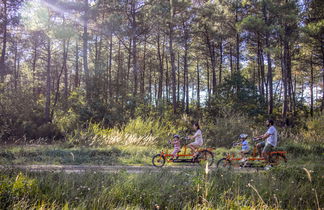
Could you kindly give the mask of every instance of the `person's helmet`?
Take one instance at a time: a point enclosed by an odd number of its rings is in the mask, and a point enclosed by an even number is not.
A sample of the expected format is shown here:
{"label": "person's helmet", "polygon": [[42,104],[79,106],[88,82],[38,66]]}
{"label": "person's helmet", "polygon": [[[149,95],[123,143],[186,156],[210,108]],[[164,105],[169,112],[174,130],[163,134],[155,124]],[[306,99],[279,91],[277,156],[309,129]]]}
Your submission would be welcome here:
{"label": "person's helmet", "polygon": [[172,137],[175,138],[181,139],[180,138],[180,136],[176,134]]}
{"label": "person's helmet", "polygon": [[249,136],[246,134],[240,134],[239,137],[239,139],[245,139]]}

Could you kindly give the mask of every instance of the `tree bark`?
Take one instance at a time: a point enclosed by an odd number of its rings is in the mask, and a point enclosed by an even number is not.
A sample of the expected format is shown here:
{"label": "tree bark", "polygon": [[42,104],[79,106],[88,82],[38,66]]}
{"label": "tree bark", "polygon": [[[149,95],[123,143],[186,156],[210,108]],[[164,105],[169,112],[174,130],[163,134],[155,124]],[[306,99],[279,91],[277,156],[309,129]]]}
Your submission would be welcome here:
{"label": "tree bark", "polygon": [[133,57],[132,61],[134,78],[134,82],[133,97],[135,97],[137,96],[138,84],[138,70],[137,53],[137,24],[136,19],[135,4],[135,0],[132,0],[131,8],[132,20],[132,38],[133,44],[132,53]]}
{"label": "tree bark", "polygon": [[269,35],[267,32],[266,39],[266,46],[268,50],[267,49],[267,54],[268,72],[268,91],[269,89],[268,98],[268,114],[271,115],[273,114],[273,80],[272,67],[272,63],[270,51]]}
{"label": "tree bark", "polygon": [[197,107],[199,110],[200,106],[200,73],[199,66],[199,62],[197,59],[197,70],[196,68],[197,72]]}
{"label": "tree bark", "polygon": [[310,60],[310,71],[311,75],[310,82],[310,100],[311,98],[310,111],[311,117],[315,116],[314,115],[314,89],[313,91],[314,87],[314,79],[313,64],[312,53],[311,51]]}
{"label": "tree bark", "polygon": [[74,84],[75,88],[78,88],[80,84],[79,75],[79,48],[78,39],[76,39],[75,57],[75,72],[76,70]]}
{"label": "tree bark", "polygon": [[68,93],[69,88],[68,87],[68,76],[67,61],[68,55],[69,43],[69,39],[66,44],[66,40],[64,40],[63,43],[63,62],[64,78],[64,103],[63,101],[65,110],[67,109],[67,105]]}
{"label": "tree bark", "polygon": [[47,60],[46,77],[46,93],[45,110],[45,122],[50,122],[51,120],[50,115],[51,111],[50,113],[51,106],[50,108],[51,102],[51,40],[49,36],[47,39]]}
{"label": "tree bark", "polygon": [[[238,31],[236,33],[236,71],[239,72],[240,68],[240,35]],[[235,21],[237,24],[239,20],[238,19],[238,8],[236,8],[235,15]]]}
{"label": "tree bark", "polygon": [[157,49],[159,64],[159,72],[160,76],[159,77],[158,92],[157,96],[158,100],[161,100],[162,96],[163,89],[163,85],[164,75],[163,71],[164,55],[164,48],[162,54],[161,52],[160,35],[160,31],[159,30],[157,37]]}
{"label": "tree bark", "polygon": [[[110,35],[109,48],[108,69],[108,92],[109,98],[112,98],[112,92],[113,94],[112,89],[112,56],[113,40],[113,34],[111,33]],[[120,41],[119,44],[119,49],[117,50],[120,50]]]}
{"label": "tree bark", "polygon": [[222,67],[223,63],[223,41],[221,38],[219,45],[220,56],[219,71],[219,85],[221,85],[222,81],[222,71],[223,65]]}
{"label": "tree bark", "polygon": [[208,102],[210,101],[210,97],[211,93],[210,88],[210,75],[209,62],[207,56],[206,58],[206,63],[207,77],[207,92]]}
{"label": "tree bark", "polygon": [[[268,92],[268,114],[271,115],[273,114],[273,80],[272,67],[272,63],[270,49],[270,37],[269,30],[266,30],[266,35],[265,39],[267,51],[266,53],[268,66],[267,81],[268,89],[267,93]],[[263,14],[265,22],[268,26],[270,25],[269,20],[267,13],[268,9],[267,4],[264,4],[263,10]]]}
{"label": "tree bark", "polygon": [[7,36],[7,26],[8,22],[7,11],[7,0],[3,0],[3,10],[4,12],[3,17],[4,15],[3,24],[3,35],[2,50],[0,60],[0,82],[4,81],[4,76],[6,73],[6,67],[5,60],[6,54]]}
{"label": "tree bark", "polygon": [[88,11],[89,9],[88,0],[84,0],[85,14],[84,13],[83,26],[83,66],[85,75],[86,99],[89,100],[90,98],[90,86],[89,81],[90,83],[88,64]]}
{"label": "tree bark", "polygon": [[180,52],[178,52],[177,67],[177,102],[179,105],[180,101]]}
{"label": "tree bark", "polygon": [[208,30],[206,24],[205,27],[205,34],[206,44],[208,48],[210,58],[211,62],[212,76],[212,86],[213,94],[216,94],[216,87],[217,83],[216,76],[216,62],[215,57],[216,59],[215,52],[215,45],[214,41],[211,41],[209,35]]}
{"label": "tree bark", "polygon": [[32,89],[33,91],[33,95],[35,98],[36,94],[35,81],[36,80],[35,76],[36,72],[36,65],[38,56],[37,55],[37,41],[34,42],[33,54],[32,69],[32,78],[33,82],[32,80],[33,85]]}
{"label": "tree bark", "polygon": [[189,96],[189,94],[187,94],[188,84],[187,84],[188,66],[188,52],[189,48],[188,41],[188,35],[185,30],[184,39],[184,67],[183,84],[183,97],[182,106],[188,113],[187,104],[187,99]]}
{"label": "tree bark", "polygon": [[145,80],[146,64],[146,56],[147,42],[147,38],[145,34],[144,43],[143,60],[143,67],[141,73],[141,85],[140,89],[141,97],[144,101],[145,95]]}

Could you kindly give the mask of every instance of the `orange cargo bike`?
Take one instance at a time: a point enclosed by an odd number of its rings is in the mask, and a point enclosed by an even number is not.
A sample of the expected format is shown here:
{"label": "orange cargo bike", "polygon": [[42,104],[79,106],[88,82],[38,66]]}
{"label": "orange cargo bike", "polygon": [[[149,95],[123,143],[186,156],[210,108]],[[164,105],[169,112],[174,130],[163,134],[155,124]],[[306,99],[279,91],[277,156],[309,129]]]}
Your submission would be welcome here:
{"label": "orange cargo bike", "polygon": [[[220,159],[217,163],[217,168],[225,168],[229,169],[236,165],[240,167],[241,168],[262,168],[266,166],[266,165],[275,166],[287,162],[287,156],[286,158],[287,151],[285,151],[279,150],[275,148],[270,152],[268,153],[269,159],[270,160],[267,160],[263,157],[259,157],[259,156],[256,145],[256,141],[257,141],[261,140],[257,138],[253,138],[253,142],[254,144],[253,148],[252,153],[250,156],[246,155],[247,156],[244,162],[242,157],[235,157],[235,155],[230,153],[227,153],[224,158]],[[237,146],[236,142],[233,146]]]}
{"label": "orange cargo bike", "polygon": [[[168,152],[168,148],[164,151],[163,149],[160,153],[153,156],[152,161],[153,166],[158,167],[162,167],[167,163],[197,163],[203,166],[207,164],[210,166],[213,164],[214,160],[213,148],[199,148],[196,155],[192,154],[190,154],[187,150],[187,144],[186,144],[180,149],[182,150],[178,153],[177,158],[173,159],[173,158],[172,154]],[[181,138],[186,140],[184,141],[187,142],[188,138]]]}

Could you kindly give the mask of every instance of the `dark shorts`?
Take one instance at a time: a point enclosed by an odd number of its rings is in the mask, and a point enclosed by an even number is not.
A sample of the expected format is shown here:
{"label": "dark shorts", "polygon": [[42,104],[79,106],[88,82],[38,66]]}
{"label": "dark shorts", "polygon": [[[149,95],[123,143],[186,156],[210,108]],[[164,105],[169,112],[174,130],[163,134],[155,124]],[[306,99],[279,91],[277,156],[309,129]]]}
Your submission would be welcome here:
{"label": "dark shorts", "polygon": [[266,144],[265,147],[264,147],[262,152],[264,153],[268,153],[272,151],[273,146],[270,144]]}
{"label": "dark shorts", "polygon": [[260,142],[259,144],[261,147],[262,148],[263,148],[262,152],[264,153],[271,152],[271,151],[273,147],[271,144],[266,144],[265,141],[264,142]]}

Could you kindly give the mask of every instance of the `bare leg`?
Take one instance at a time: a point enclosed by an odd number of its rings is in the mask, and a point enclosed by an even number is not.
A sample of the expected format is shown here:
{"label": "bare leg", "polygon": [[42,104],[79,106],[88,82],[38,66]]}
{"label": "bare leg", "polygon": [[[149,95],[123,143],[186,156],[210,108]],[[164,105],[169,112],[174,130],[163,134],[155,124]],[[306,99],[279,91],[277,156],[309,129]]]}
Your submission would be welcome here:
{"label": "bare leg", "polygon": [[194,152],[195,154],[196,148],[194,146],[189,144],[189,146],[191,150],[192,155]]}
{"label": "bare leg", "polygon": [[257,148],[259,156],[262,157],[262,146],[259,144],[257,144]]}

